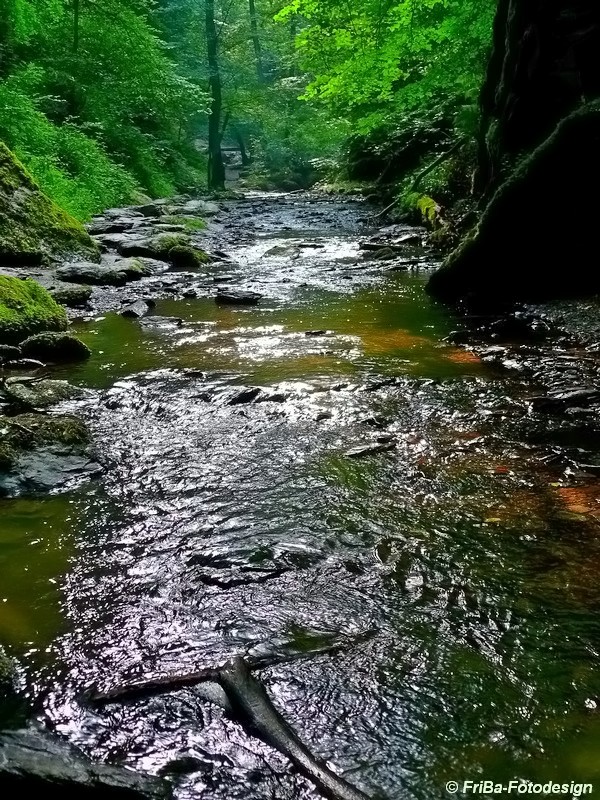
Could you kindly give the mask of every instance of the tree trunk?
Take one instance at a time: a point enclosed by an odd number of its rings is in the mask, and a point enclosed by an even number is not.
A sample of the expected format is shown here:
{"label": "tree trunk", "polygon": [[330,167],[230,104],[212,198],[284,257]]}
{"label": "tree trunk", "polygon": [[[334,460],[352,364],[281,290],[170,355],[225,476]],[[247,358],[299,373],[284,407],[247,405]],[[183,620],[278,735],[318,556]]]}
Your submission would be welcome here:
{"label": "tree trunk", "polygon": [[[590,236],[578,235],[583,222],[595,216],[597,185],[600,178],[600,68],[600,3],[596,0],[499,0],[494,27],[494,47],[481,95],[482,123],[479,140],[479,164],[476,182],[482,213],[479,225],[431,279],[428,288],[432,294],[448,300],[470,299],[485,302],[496,301],[531,300],[599,290],[600,278],[594,266],[595,248]],[[560,270],[570,262],[578,264],[577,276],[563,276]]]}
{"label": "tree trunk", "polygon": [[209,70],[209,91],[212,101],[211,110],[208,122],[208,189],[216,191],[223,191],[225,187],[225,171],[221,147],[221,119],[223,103],[222,98],[222,84],[219,66],[218,49],[218,36],[215,21],[215,7],[214,0],[205,0],[205,20],[208,64]]}
{"label": "tree trunk", "polygon": [[247,149],[245,143],[242,133],[238,126],[232,126],[232,132],[234,137],[238,145],[239,146],[242,164],[243,167],[249,166],[251,163],[251,159]]}
{"label": "tree trunk", "polygon": [[79,38],[80,16],[80,0],[73,0],[73,52],[77,54],[79,47]]}
{"label": "tree trunk", "polygon": [[258,22],[256,6],[256,0],[249,0],[250,27],[252,40],[255,56],[257,74],[259,83],[266,83],[266,78],[264,68],[262,52],[262,47],[259,34]]}

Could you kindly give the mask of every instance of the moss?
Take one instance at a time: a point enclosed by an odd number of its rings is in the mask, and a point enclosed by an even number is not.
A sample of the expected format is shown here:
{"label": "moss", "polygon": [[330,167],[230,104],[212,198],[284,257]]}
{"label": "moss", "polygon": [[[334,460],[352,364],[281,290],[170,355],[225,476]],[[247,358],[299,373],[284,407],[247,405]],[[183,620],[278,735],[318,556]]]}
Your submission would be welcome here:
{"label": "moss", "polygon": [[169,224],[185,226],[186,230],[191,232],[203,230],[206,228],[206,221],[200,218],[183,216],[165,216],[160,221]]}
{"label": "moss", "polygon": [[67,307],[72,308],[84,307],[89,301],[93,290],[88,286],[79,285],[67,286],[50,288],[50,294],[56,302]]}
{"label": "moss", "polygon": [[29,337],[20,345],[24,357],[57,363],[58,362],[71,362],[87,360],[91,355],[91,351],[81,340],[69,333],[56,333],[46,332]]}
{"label": "moss", "polygon": [[0,259],[19,264],[39,264],[50,260],[54,257],[70,254],[79,254],[99,261],[99,249],[80,223],[64,211],[43,193],[30,174],[7,147],[0,141]]}
{"label": "moss", "polygon": [[47,290],[33,280],[23,280],[11,277],[0,276],[0,342],[17,342],[30,335],[42,331],[52,330],[57,331],[65,330],[67,326],[67,319],[65,311],[51,296]]}
{"label": "moss", "polygon": [[187,246],[178,245],[170,249],[168,253],[169,260],[173,266],[181,268],[193,268],[198,267],[209,262],[211,258],[204,251]]}
{"label": "moss", "polygon": [[0,418],[0,471],[7,472],[13,469],[17,462],[20,452],[33,450],[38,447],[45,445],[61,444],[69,446],[81,446],[89,443],[89,433],[85,424],[79,418],[68,416],[58,416],[32,413]]}
{"label": "moss", "polygon": [[163,234],[156,237],[151,240],[151,246],[159,256],[167,256],[172,249],[176,247],[190,247],[190,240],[188,236],[183,234]]}

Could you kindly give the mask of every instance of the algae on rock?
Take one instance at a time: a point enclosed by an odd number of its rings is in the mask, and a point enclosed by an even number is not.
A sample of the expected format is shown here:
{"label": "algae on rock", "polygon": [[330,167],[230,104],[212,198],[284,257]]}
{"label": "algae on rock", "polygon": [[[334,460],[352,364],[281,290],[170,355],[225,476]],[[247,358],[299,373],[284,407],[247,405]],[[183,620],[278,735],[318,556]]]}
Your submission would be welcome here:
{"label": "algae on rock", "polygon": [[29,279],[25,280],[0,275],[0,342],[9,343],[18,342],[30,335],[45,331],[64,331],[67,327],[67,317],[64,308],[55,301],[46,289],[36,282]]}
{"label": "algae on rock", "polygon": [[10,266],[27,265],[38,265],[58,257],[75,254],[96,260],[100,258],[98,248],[80,223],[68,214],[43,193],[30,174],[4,143],[0,142],[0,263]]}

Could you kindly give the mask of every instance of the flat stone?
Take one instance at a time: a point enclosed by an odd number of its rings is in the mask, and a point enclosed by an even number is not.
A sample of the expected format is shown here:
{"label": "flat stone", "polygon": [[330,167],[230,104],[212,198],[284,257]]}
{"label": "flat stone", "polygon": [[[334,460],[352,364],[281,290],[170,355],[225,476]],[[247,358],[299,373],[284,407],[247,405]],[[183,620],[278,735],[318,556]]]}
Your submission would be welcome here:
{"label": "flat stone", "polygon": [[131,229],[134,224],[132,220],[98,220],[98,221],[90,223],[87,227],[89,233],[93,236],[103,234],[107,234],[122,233]]}
{"label": "flat stone", "polygon": [[255,292],[231,289],[218,289],[215,300],[217,304],[232,305],[243,305],[250,306],[257,305],[263,296],[260,294]]}

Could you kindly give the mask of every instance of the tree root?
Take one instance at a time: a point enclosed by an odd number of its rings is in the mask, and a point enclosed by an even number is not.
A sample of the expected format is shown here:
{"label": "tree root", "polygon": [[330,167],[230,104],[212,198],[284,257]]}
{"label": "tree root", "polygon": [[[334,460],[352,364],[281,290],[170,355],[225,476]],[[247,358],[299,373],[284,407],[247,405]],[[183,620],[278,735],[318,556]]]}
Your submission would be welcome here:
{"label": "tree root", "polygon": [[[85,699],[98,706],[142,698],[190,687],[203,683],[216,683],[222,688],[227,699],[226,713],[245,728],[247,733],[258,738],[287,757],[302,775],[309,779],[327,800],[369,800],[368,796],[331,770],[325,763],[314,756],[274,706],[263,685],[252,673],[252,669],[262,668],[286,660],[269,657],[257,658],[250,661],[238,656],[219,668],[209,668],[179,676],[165,676],[120,686],[101,692],[93,688],[86,693]],[[328,652],[340,648],[340,644],[329,647]]]}

